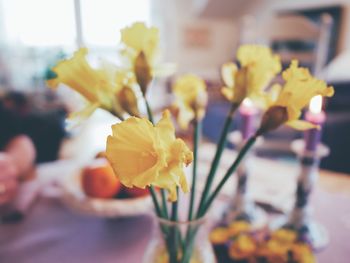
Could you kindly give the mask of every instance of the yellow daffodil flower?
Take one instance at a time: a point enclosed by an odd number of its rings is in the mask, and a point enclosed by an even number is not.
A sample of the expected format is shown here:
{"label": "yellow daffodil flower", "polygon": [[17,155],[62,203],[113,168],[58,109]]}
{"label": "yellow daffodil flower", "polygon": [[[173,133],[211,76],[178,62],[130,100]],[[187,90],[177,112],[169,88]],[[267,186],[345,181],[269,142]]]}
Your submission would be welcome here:
{"label": "yellow daffodil flower", "polygon": [[276,101],[269,107],[263,116],[260,128],[257,134],[260,135],[268,131],[278,128],[280,125],[285,124],[293,128],[300,130],[304,130],[317,127],[313,124],[299,119],[302,110],[310,101],[314,96],[319,95],[327,97],[333,96],[334,92],[333,87],[329,87],[324,81],[314,78],[310,73],[308,69],[298,67],[298,61],[294,60],[288,69],[284,71],[282,75],[285,83],[278,96]]}
{"label": "yellow daffodil flower", "polygon": [[148,86],[151,81],[153,77],[152,67],[154,64],[156,57],[158,53],[159,45],[159,31],[156,27],[152,27],[148,28],[144,23],[138,22],[121,30],[121,41],[127,47],[122,51],[129,59],[142,92],[145,94]]}
{"label": "yellow daffodil flower", "polygon": [[122,112],[119,106],[114,102],[114,96],[116,89],[116,85],[110,81],[109,71],[93,69],[87,62],[86,57],[88,51],[86,48],[82,48],[75,52],[72,58],[60,62],[51,69],[57,76],[47,81],[48,87],[56,88],[59,83],[63,83],[83,96],[90,104],[82,111],[75,114],[82,117],[86,117],[90,114],[97,108],[102,108],[113,113],[120,118]]}
{"label": "yellow daffodil flower", "polygon": [[223,94],[231,103],[239,104],[247,97],[248,97],[260,105],[265,105],[265,95],[264,90],[272,79],[281,71],[281,65],[279,56],[272,53],[271,49],[267,47],[256,45],[242,45],[237,52],[237,58],[240,63],[241,68],[239,70],[236,64],[232,63],[227,63],[222,66],[221,74],[225,85],[222,89]]}
{"label": "yellow daffodil flower", "polygon": [[227,228],[223,227],[218,227],[214,229],[213,229],[210,234],[210,240],[214,245],[225,244],[229,239],[229,233]]}
{"label": "yellow daffodil flower", "polygon": [[240,235],[232,244],[229,249],[229,255],[232,259],[239,260],[248,259],[252,257],[254,257],[254,255],[257,249],[257,246],[253,238],[247,235]]}
{"label": "yellow daffodil flower", "polygon": [[169,200],[174,202],[177,198],[176,187],[180,186],[184,192],[188,192],[188,186],[185,175],[183,171],[183,164],[187,165],[192,162],[193,157],[192,153],[183,141],[175,138],[175,130],[171,122],[169,111],[165,111],[161,120],[154,127],[149,120],[142,118],[132,117],[118,124],[112,126],[113,134],[108,137],[106,155],[114,170],[116,175],[125,186],[130,187],[135,186],[141,188],[152,185],[169,191]]}
{"label": "yellow daffodil flower", "polygon": [[[136,96],[132,88],[132,84],[130,74],[117,68],[110,64],[104,63],[101,68],[95,69],[90,66],[86,59],[88,52],[87,48],[82,48],[75,52],[72,58],[62,61],[52,68],[52,71],[56,74],[55,78],[47,80],[48,87],[56,88],[61,82],[80,94],[88,101],[88,106],[81,111],[71,114],[71,119],[81,118],[85,118],[91,115],[98,107],[108,111],[122,119],[124,111],[133,116],[139,116]],[[133,83],[137,83],[135,79]]]}
{"label": "yellow daffodil flower", "polygon": [[173,91],[175,95],[176,99],[175,106],[178,110],[177,120],[182,129],[187,129],[189,122],[195,119],[199,120],[203,118],[205,114],[205,108],[207,103],[207,99],[206,85],[204,81],[198,77],[192,74],[188,74],[181,77],[177,79],[173,87]]}
{"label": "yellow daffodil flower", "polygon": [[121,30],[121,41],[124,45],[124,47],[121,51],[122,58],[126,58],[126,67],[130,69],[134,72],[137,82],[139,85],[143,94],[145,94],[149,84],[155,76],[166,76],[172,74],[175,70],[175,66],[172,64],[158,64],[159,50],[159,30],[155,27],[147,27],[143,22],[137,22]]}
{"label": "yellow daffodil flower", "polygon": [[142,51],[148,62],[152,64],[157,55],[159,46],[159,30],[155,27],[147,27],[144,23],[140,22],[136,22],[129,27],[127,27],[121,30],[121,40],[126,46],[130,50],[128,50],[132,60],[135,60]]}
{"label": "yellow daffodil flower", "polygon": [[236,221],[231,223],[229,226],[228,231],[230,236],[232,237],[240,234],[244,232],[248,232],[251,228],[250,224],[248,222],[241,220],[240,221]]}

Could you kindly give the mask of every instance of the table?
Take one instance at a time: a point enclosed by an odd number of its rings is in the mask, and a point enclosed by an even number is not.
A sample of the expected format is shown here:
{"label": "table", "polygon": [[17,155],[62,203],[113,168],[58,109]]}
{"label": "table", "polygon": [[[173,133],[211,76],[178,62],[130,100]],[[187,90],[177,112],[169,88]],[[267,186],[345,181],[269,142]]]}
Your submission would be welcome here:
{"label": "table", "polygon": [[108,220],[82,216],[72,213],[57,200],[41,199],[23,222],[19,224],[0,226],[0,263],[69,263],[88,262],[95,263],[99,262],[104,263],[134,263],[141,262],[143,252],[151,236],[152,228],[152,218],[146,216],[137,218]]}
{"label": "table", "polygon": [[[153,223],[150,216],[109,220],[83,216],[75,214],[62,205],[57,199],[40,199],[27,216],[24,221],[18,224],[0,226],[0,263],[71,263],[82,262],[93,263],[97,262],[108,263],[136,263],[141,262],[143,253],[152,234]],[[350,215],[349,196],[331,193],[318,189],[314,202],[316,218],[328,228],[331,241],[328,247],[317,255],[319,263],[347,263],[349,255],[350,221]]]}
{"label": "table", "polygon": [[[144,216],[135,218],[110,220],[79,215],[71,211],[66,207],[54,196],[42,195],[26,216],[22,222],[16,224],[0,225],[0,263],[74,263],[78,262],[95,263],[137,263],[141,262],[144,251],[152,235],[153,223],[151,216]],[[330,243],[328,247],[316,255],[320,263],[349,263],[350,219],[350,177],[340,174],[322,171],[319,182],[313,196],[314,213],[319,222],[325,225],[330,234]],[[298,166],[293,163],[272,161],[255,157],[252,161],[252,175],[248,185],[249,189],[254,199],[261,201],[269,200],[282,211],[290,210],[293,200]],[[38,168],[38,179],[42,188],[78,167],[82,161],[61,161],[51,164],[43,165]],[[202,176],[206,173],[213,151],[213,145],[208,144],[202,146],[200,158],[201,162],[199,171]],[[235,153],[226,150],[220,167],[219,176],[228,167],[234,158]],[[235,182],[234,177],[223,190],[226,195],[231,193]]]}

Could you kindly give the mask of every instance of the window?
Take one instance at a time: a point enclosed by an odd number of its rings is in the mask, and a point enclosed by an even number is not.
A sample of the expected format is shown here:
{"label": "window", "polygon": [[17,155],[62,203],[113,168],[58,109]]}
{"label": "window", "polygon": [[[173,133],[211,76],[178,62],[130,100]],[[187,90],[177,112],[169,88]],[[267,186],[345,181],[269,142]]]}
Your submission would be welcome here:
{"label": "window", "polygon": [[70,46],[75,44],[75,39],[74,0],[58,0],[54,1],[40,0],[3,0],[0,4],[2,6],[3,26],[5,43],[12,44],[22,44],[28,46]]}
{"label": "window", "polygon": [[120,38],[119,30],[135,21],[143,21],[149,24],[150,20],[150,0],[85,0],[81,2],[82,26],[83,39],[87,46],[114,46],[119,42]]}
{"label": "window", "polygon": [[[0,0],[0,31],[3,26],[3,32],[5,43],[37,47],[50,46],[71,46],[76,44],[77,32],[76,21],[75,2],[79,0]],[[81,13],[82,37],[85,45],[90,46],[106,47],[115,46],[119,40],[119,30],[129,24],[135,21],[141,21],[150,22],[150,0],[80,0],[80,7],[77,11]],[[3,24],[1,27],[1,19]]]}

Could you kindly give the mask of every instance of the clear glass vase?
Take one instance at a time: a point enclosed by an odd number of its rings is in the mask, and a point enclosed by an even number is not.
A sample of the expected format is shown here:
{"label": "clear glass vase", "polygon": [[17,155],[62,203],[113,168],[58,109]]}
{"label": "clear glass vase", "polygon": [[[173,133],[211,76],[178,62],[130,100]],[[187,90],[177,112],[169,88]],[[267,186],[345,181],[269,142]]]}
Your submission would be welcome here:
{"label": "clear glass vase", "polygon": [[154,230],[152,238],[147,248],[143,259],[143,263],[216,263],[215,255],[211,244],[208,237],[208,232],[205,226],[205,220],[201,219],[192,221],[183,222],[176,222],[158,218],[156,218]]}

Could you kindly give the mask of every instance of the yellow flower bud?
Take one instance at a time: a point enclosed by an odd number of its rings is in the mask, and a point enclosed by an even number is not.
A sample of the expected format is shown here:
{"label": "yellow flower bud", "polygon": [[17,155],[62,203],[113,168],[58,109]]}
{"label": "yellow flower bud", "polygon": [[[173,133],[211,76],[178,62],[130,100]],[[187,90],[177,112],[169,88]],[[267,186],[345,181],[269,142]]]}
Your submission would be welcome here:
{"label": "yellow flower bud", "polygon": [[260,127],[257,132],[258,137],[259,136],[265,133],[278,128],[279,126],[283,124],[288,120],[288,116],[287,109],[286,107],[278,106],[274,106],[272,107],[271,107],[266,111],[262,117],[262,121],[261,122]]}
{"label": "yellow flower bud", "polygon": [[153,77],[152,78],[151,70],[146,58],[145,54],[141,51],[137,57],[136,58],[134,66],[134,70],[137,82],[139,85],[143,94],[146,94],[147,88]]}
{"label": "yellow flower bud", "polygon": [[118,92],[117,96],[120,104],[123,109],[124,110],[132,116],[139,117],[140,117],[140,113],[138,107],[138,102],[136,96],[134,92],[131,88],[127,86],[123,86],[121,90]]}

